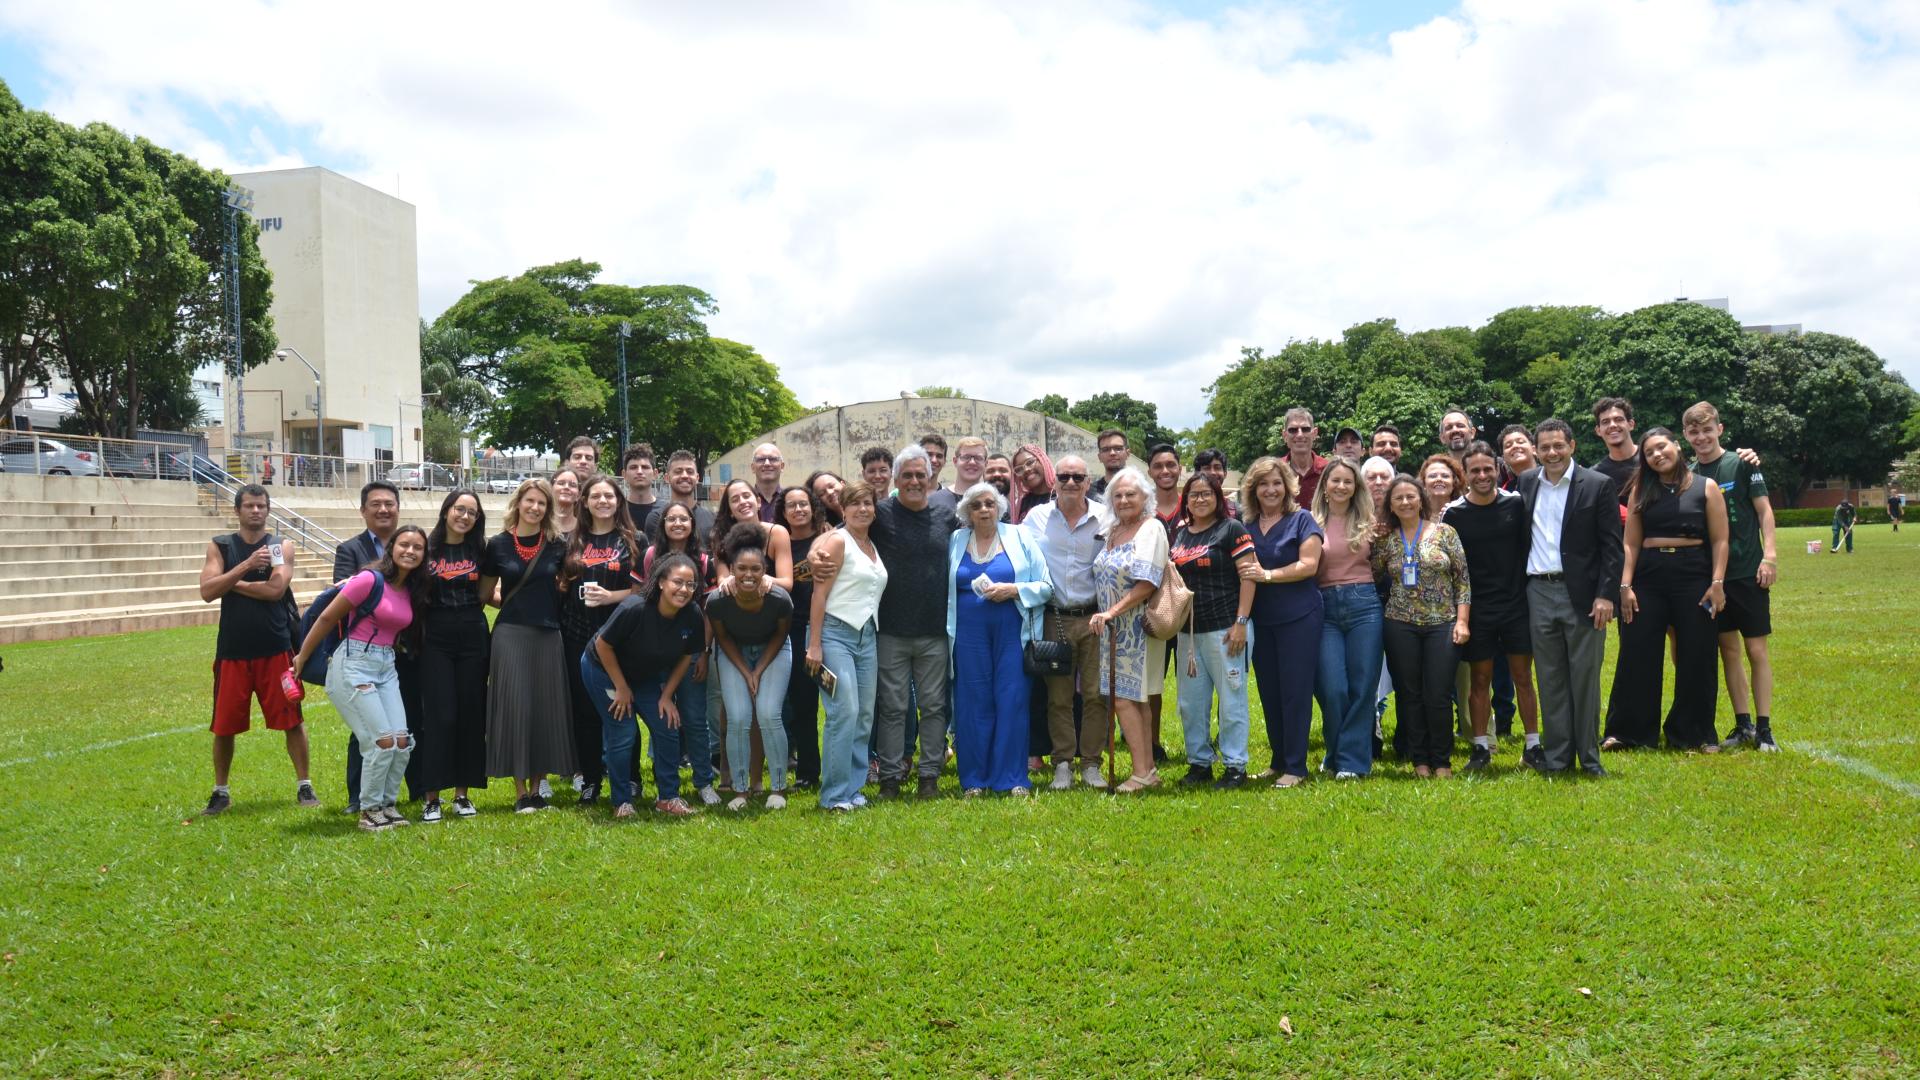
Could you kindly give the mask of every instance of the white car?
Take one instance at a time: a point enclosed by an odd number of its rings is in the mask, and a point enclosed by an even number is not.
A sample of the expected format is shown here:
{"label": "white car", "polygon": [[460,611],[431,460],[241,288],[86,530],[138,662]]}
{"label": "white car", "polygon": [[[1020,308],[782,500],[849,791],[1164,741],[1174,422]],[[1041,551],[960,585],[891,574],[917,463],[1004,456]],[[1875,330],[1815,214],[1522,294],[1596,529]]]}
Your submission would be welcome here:
{"label": "white car", "polygon": [[526,474],[517,474],[511,477],[496,477],[488,481],[486,490],[493,494],[511,494],[515,492],[523,481],[528,478]]}
{"label": "white car", "polygon": [[0,468],[7,472],[18,473],[56,475],[99,476],[103,473],[101,455],[92,451],[77,450],[60,441],[42,436],[37,439],[31,436],[13,436],[0,441]]}
{"label": "white car", "polygon": [[387,473],[386,480],[404,490],[452,490],[459,486],[458,480],[450,470],[436,464],[428,464],[423,466],[405,466],[394,468]]}

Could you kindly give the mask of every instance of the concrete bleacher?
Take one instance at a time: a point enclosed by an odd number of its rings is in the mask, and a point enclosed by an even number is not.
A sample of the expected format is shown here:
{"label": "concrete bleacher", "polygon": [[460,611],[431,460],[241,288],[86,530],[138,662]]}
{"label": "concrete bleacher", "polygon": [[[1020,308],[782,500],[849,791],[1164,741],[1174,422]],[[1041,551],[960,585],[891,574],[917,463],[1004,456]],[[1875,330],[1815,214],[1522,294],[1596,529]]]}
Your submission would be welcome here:
{"label": "concrete bleacher", "polygon": [[[209,538],[237,527],[230,502],[185,481],[0,474],[0,644],[206,624],[217,621],[219,604],[200,601],[197,584]],[[356,492],[276,488],[274,507],[293,509],[342,540],[362,531]],[[332,553],[302,548],[295,560],[294,592],[303,605],[330,582]],[[404,492],[401,521],[431,526],[443,495],[436,492]],[[497,531],[506,497],[485,496],[489,531]]]}

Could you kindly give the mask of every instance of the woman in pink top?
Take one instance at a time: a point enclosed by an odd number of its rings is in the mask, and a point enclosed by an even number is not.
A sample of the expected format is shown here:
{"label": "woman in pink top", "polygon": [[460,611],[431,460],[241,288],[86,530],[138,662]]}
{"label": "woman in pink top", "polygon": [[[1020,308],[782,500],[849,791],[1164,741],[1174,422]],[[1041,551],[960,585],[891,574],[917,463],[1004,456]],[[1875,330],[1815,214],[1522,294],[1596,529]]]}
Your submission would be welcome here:
{"label": "woman in pink top", "polygon": [[1373,576],[1370,558],[1375,529],[1374,503],[1351,460],[1336,457],[1327,464],[1314,495],[1312,513],[1326,534],[1316,577],[1322,596],[1324,617],[1314,691],[1323,718],[1324,768],[1333,771],[1336,779],[1352,779],[1369,775],[1373,758],[1374,696],[1382,665],[1382,607]]}
{"label": "woman in pink top", "polygon": [[[362,753],[360,828],[375,832],[410,823],[396,809],[399,789],[412,748],[394,660],[394,642],[413,623],[427,584],[427,575],[418,573],[426,553],[427,535],[419,526],[407,525],[396,530],[379,562],[348,579],[314,624],[296,657],[302,665],[344,619],[347,639],[337,647],[328,666],[326,687],[330,701],[358,738]],[[368,617],[358,618],[358,610],[378,586],[382,592]]]}

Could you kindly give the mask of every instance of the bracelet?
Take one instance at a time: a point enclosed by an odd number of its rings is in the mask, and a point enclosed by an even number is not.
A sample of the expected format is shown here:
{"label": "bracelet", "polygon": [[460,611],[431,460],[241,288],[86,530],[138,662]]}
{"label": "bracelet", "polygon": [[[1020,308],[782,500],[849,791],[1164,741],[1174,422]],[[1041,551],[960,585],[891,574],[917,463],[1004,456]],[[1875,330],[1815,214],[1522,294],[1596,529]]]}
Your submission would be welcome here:
{"label": "bracelet", "polygon": [[1761,563],[1777,565],[1777,558],[1768,557],[1761,560]]}
{"label": "bracelet", "polygon": [[1633,584],[1629,582],[1627,583],[1623,583],[1620,588],[1624,591],[1633,589]]}
{"label": "bracelet", "polygon": [[1724,579],[1712,579],[1712,584],[1724,584]]}

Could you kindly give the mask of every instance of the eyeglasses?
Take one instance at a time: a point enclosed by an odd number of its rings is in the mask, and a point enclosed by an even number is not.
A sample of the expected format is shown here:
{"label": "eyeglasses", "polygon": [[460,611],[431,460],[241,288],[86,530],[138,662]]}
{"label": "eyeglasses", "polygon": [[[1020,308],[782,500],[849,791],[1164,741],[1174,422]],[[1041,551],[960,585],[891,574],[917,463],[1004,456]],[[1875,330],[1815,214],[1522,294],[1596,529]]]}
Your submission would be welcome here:
{"label": "eyeglasses", "polygon": [[1123,444],[1117,444],[1115,445],[1101,446],[1098,451],[1103,454],[1110,453],[1121,453],[1126,452],[1127,446]]}
{"label": "eyeglasses", "polygon": [[1310,426],[1289,426],[1284,429],[1287,434],[1294,435],[1311,434],[1315,429]]}
{"label": "eyeglasses", "polygon": [[1061,483],[1075,484],[1084,483],[1088,480],[1088,475],[1083,473],[1056,473],[1056,480]]}
{"label": "eyeglasses", "polygon": [[977,454],[960,454],[955,458],[956,462],[974,464],[985,464],[986,456]]}
{"label": "eyeglasses", "polygon": [[752,461],[756,464],[778,464],[782,462],[782,458],[775,456],[763,456],[755,456]]}

